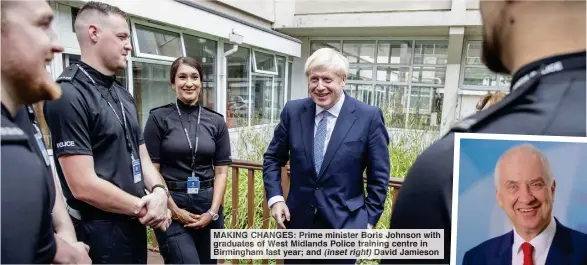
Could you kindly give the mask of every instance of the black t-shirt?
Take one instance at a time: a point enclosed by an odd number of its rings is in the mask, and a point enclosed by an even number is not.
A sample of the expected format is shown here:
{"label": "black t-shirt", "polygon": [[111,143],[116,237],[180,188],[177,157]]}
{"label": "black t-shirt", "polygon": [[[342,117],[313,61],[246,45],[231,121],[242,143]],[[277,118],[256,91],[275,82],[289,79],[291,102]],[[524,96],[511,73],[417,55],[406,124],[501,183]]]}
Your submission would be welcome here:
{"label": "black t-shirt", "polygon": [[405,259],[389,260],[382,260],[380,264],[450,264],[451,242],[451,225],[454,149],[454,133],[459,132],[513,134],[567,136],[586,137],[586,93],[585,52],[581,52],[547,58],[527,65],[518,71],[512,78],[513,85],[525,75],[560,60],[575,59],[580,64],[572,69],[567,69],[540,77],[533,83],[529,82],[512,91],[509,95],[488,109],[477,113],[456,124],[449,133],[427,148],[416,160],[410,169],[402,185],[391,216],[389,229],[444,229],[444,260],[409,260]]}
{"label": "black t-shirt", "polygon": [[[41,142],[37,141],[36,134],[41,133],[38,121],[34,112],[34,108],[27,106],[22,106],[17,112],[14,118],[14,123],[24,130],[28,136],[29,140],[29,144],[43,163],[47,172],[46,176],[49,178],[48,180],[50,195],[50,201],[51,209],[53,209],[55,201],[55,183],[50,163],[50,161],[45,162],[45,155],[41,149],[47,150],[45,145],[41,137]],[[38,144],[42,144],[41,148]]]}
{"label": "black t-shirt", "polygon": [[[90,66],[82,62],[78,62],[79,65],[73,65],[68,67],[57,80],[63,91],[60,99],[45,103],[44,107],[45,117],[52,135],[53,149],[56,169],[62,184],[62,188],[69,205],[73,208],[83,212],[87,210],[98,210],[96,208],[78,200],[73,197],[64,177],[58,158],[64,155],[89,155],[93,157],[95,171],[98,177],[110,182],[125,192],[138,197],[144,196],[144,177],[135,184],[132,169],[131,153],[127,147],[127,139],[121,122],[126,118],[126,130],[128,134],[134,158],[139,159],[139,145],[144,143],[141,130],[139,124],[138,111],[131,94],[117,82],[114,76],[105,76]],[[121,101],[124,107],[125,115],[121,113]]]}
{"label": "black t-shirt", "polygon": [[46,167],[34,151],[25,132],[15,124],[7,110],[2,104],[1,139],[1,223],[1,263],[42,263],[47,264],[52,262],[56,252],[56,245],[51,214],[52,210],[50,203],[51,199]]}
{"label": "black t-shirt", "polygon": [[[191,174],[192,156],[186,135],[184,131],[184,126],[188,131],[193,149],[195,149],[196,139],[195,135],[199,109],[199,105],[187,105],[176,99],[177,104],[173,103],[160,107],[152,109],[144,130],[144,139],[152,161],[160,164],[160,171],[166,181],[186,181]],[[229,134],[223,116],[203,106],[198,132],[198,147],[195,159],[195,176],[200,178],[200,181],[210,180],[214,178],[214,166],[230,165],[232,161]],[[181,111],[182,115],[178,114],[178,106]],[[180,121],[180,116],[183,121],[183,125]]]}

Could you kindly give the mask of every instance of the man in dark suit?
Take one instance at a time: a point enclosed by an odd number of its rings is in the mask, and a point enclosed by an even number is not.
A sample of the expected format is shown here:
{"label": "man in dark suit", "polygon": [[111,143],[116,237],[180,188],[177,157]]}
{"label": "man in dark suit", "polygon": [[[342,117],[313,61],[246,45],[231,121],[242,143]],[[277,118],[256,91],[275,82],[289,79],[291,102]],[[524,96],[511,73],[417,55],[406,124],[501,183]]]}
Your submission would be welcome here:
{"label": "man in dark suit", "polygon": [[453,175],[454,137],[455,132],[571,136],[586,137],[586,111],[585,66],[586,56],[585,1],[496,1],[484,0],[479,3],[483,25],[483,41],[482,58],[484,63],[492,72],[512,75],[511,93],[494,105],[460,121],[451,128],[450,132],[422,152],[409,170],[396,200],[390,221],[390,229],[444,229],[444,258],[435,260],[427,259],[396,259],[382,260],[381,264],[449,264],[451,249],[451,226]]}
{"label": "man in dark suit", "polygon": [[463,265],[557,265],[561,264],[572,265],[582,265],[587,264],[587,234],[566,227],[553,217],[552,212],[556,183],[553,179],[551,169],[547,159],[540,151],[531,145],[525,144],[512,148],[503,154],[498,161],[495,171],[496,187],[496,197],[500,206],[513,224],[513,230],[503,235],[488,240],[466,252],[463,259]]}
{"label": "man in dark suit", "polygon": [[[335,50],[323,47],[310,56],[305,65],[305,70],[308,77],[311,97],[288,102],[281,113],[280,121],[264,156],[263,176],[266,193],[271,213],[281,228],[302,229],[366,229],[376,225],[384,209],[390,175],[389,138],[381,110],[352,98],[343,91],[347,77],[348,67],[348,60]],[[290,161],[291,174],[290,191],[285,202],[281,185],[281,167]],[[365,196],[363,177],[366,169],[367,181],[367,196]],[[351,262],[355,261],[333,260],[332,263]],[[311,264],[321,263],[320,259],[315,261]],[[291,260],[297,264],[302,260]]]}

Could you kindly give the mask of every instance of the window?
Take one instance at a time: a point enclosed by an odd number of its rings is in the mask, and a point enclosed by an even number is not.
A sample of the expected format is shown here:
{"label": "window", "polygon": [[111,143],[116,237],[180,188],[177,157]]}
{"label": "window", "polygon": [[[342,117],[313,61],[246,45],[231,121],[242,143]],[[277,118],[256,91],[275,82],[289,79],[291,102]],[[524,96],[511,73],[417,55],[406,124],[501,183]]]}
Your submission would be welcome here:
{"label": "window", "polygon": [[180,34],[178,33],[138,24],[133,23],[133,31],[136,33],[132,35],[135,37],[134,45],[136,46],[136,55],[142,57],[156,59],[168,60],[172,61],[183,55],[181,47],[181,41]]}
{"label": "window", "polygon": [[448,56],[448,40],[317,40],[311,42],[311,52],[323,47],[330,47],[341,51],[350,62],[347,84],[344,89],[349,95],[368,104],[374,105],[382,109],[388,127],[425,129],[423,130],[438,130],[440,122],[441,110],[438,99],[443,96],[437,91],[445,86],[447,60]]}
{"label": "window", "polygon": [[511,82],[511,77],[507,75],[502,75],[491,72],[481,61],[482,47],[482,42],[475,40],[468,40],[464,46],[463,55],[461,79],[461,87],[467,89],[490,90],[508,90]]}
{"label": "window", "polygon": [[262,52],[258,51],[254,51],[253,54],[254,67],[254,71],[260,73],[264,73],[268,74],[275,75],[277,74],[276,65],[276,57],[275,55]]}
{"label": "window", "polygon": [[174,102],[176,99],[176,93],[171,89],[169,76],[170,72],[170,65],[141,62],[135,61],[133,64],[133,84],[135,103],[136,101],[141,126],[144,127],[149,116],[150,109]]}
{"label": "window", "polygon": [[202,88],[200,96],[200,100],[204,106],[207,106],[208,108],[215,109],[216,77],[216,55],[217,51],[216,46],[217,45],[215,41],[210,40],[185,34],[183,34],[184,43],[187,56],[194,58],[201,64],[203,73],[202,74]]}
{"label": "window", "polygon": [[[250,102],[249,95],[250,54],[250,50],[244,47],[239,47],[236,52],[227,57],[227,79],[226,83],[227,91],[227,102],[226,119],[228,128],[233,128],[237,127],[248,126]],[[225,45],[225,51],[231,50],[231,45]]]}

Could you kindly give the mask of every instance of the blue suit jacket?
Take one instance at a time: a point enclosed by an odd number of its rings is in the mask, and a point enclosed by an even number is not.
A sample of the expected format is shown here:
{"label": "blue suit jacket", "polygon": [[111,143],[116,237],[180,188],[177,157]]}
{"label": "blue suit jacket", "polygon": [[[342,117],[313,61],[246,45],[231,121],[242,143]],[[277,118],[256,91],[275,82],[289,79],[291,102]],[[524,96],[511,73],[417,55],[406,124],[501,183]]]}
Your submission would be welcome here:
{"label": "blue suit jacket", "polygon": [[[316,106],[311,98],[288,101],[281,113],[280,121],[275,129],[273,138],[264,154],[263,177],[267,200],[277,195],[283,196],[281,185],[281,169],[290,159],[290,169],[291,173],[290,188],[286,201],[292,218],[286,227],[294,229],[312,228],[314,212],[318,211],[333,229],[365,229],[369,223],[375,226],[383,211],[390,175],[389,139],[381,110],[376,107],[368,105],[345,94],[345,99],[331,136],[324,158],[320,173],[316,175],[313,157],[314,127]],[[363,177],[366,168],[367,179],[367,196],[365,196]]]}
{"label": "blue suit jacket", "polygon": [[[568,228],[555,219],[556,223],[556,232],[552,243],[549,250],[545,265],[587,265],[587,234]],[[513,230],[503,235],[486,241],[466,252],[463,259],[463,265],[512,265]]]}

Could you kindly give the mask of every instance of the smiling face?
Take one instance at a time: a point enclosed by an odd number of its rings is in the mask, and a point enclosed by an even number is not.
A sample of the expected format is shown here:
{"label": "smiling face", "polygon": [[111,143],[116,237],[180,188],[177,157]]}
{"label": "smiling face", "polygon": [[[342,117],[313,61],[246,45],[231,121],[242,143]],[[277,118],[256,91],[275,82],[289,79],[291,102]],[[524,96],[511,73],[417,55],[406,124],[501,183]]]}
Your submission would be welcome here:
{"label": "smiling face", "polygon": [[41,100],[50,100],[58,98],[61,94],[61,90],[48,74],[46,67],[51,61],[55,53],[63,52],[63,47],[58,43],[56,35],[52,27],[53,13],[51,8],[46,1],[36,0],[34,1],[8,1],[9,3],[2,3],[1,48],[1,65],[2,81],[6,82],[7,87],[15,88],[11,91],[20,104],[31,104]]}
{"label": "smiling face", "polygon": [[340,97],[343,92],[343,88],[345,84],[346,79],[345,77],[341,77],[334,72],[323,67],[319,67],[312,70],[309,75],[309,87],[311,96],[316,105],[317,105],[324,109],[328,109],[335,105],[339,101]]}
{"label": "smiling face", "polygon": [[513,149],[508,153],[503,156],[496,170],[498,178],[496,193],[496,197],[499,204],[509,218],[519,234],[526,239],[529,240],[544,230],[551,220],[554,196],[556,184],[549,175],[550,170],[546,160],[543,160],[537,150],[523,148]]}
{"label": "smiling face", "polygon": [[201,88],[201,77],[199,71],[195,68],[185,63],[181,63],[178,67],[175,75],[174,82],[172,85],[173,89],[176,91],[176,95],[178,99],[187,104],[194,104],[198,101]]}

